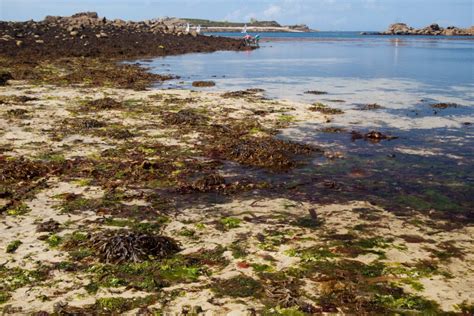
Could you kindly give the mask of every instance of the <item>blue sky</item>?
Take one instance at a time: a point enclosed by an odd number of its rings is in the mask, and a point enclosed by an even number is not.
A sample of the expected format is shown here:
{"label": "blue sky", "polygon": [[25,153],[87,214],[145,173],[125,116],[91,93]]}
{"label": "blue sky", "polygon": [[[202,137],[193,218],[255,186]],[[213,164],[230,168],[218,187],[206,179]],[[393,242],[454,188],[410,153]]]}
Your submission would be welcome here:
{"label": "blue sky", "polygon": [[464,27],[474,25],[474,0],[81,0],[0,0],[0,20],[26,20],[31,19],[40,20],[47,15],[68,15],[81,11],[97,11],[102,16],[134,20],[148,19],[164,16],[193,17],[220,20],[239,21],[247,21],[251,18],[262,20],[276,20],[284,24],[295,24],[304,23],[315,29],[324,30],[384,30],[390,23],[403,22],[415,27],[421,27],[436,22],[443,26],[454,25]]}

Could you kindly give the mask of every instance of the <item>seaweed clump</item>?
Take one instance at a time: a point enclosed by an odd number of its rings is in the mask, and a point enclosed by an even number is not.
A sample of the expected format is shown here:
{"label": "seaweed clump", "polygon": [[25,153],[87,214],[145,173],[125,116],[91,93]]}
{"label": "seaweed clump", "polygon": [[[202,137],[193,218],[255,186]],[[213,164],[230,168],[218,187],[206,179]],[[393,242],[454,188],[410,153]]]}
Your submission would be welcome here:
{"label": "seaweed clump", "polygon": [[363,111],[372,110],[376,110],[384,108],[380,105],[376,103],[372,103],[374,104],[367,104],[360,106],[359,110],[365,110]]}
{"label": "seaweed clump", "polygon": [[306,94],[321,95],[327,94],[327,92],[326,91],[310,90],[308,91],[303,92]]}
{"label": "seaweed clump", "polygon": [[170,237],[155,235],[146,233],[142,233],[125,230],[113,231],[107,230],[92,237],[91,242],[92,247],[98,255],[101,261],[108,263],[137,262],[141,262],[151,258],[158,259],[163,259],[180,251],[179,245]]}
{"label": "seaweed clump", "polygon": [[48,168],[44,164],[40,162],[28,160],[23,157],[17,158],[7,157],[3,156],[5,157],[0,157],[0,183],[10,184],[15,183],[21,181],[26,181],[33,180],[39,177],[43,176],[48,172]]}
{"label": "seaweed clump", "polygon": [[244,90],[232,91],[224,93],[220,96],[227,99],[234,98],[245,98],[249,100],[263,100],[266,98],[257,95],[257,94],[262,92],[265,90],[261,89],[255,88],[249,88],[251,89]]}
{"label": "seaweed clump", "polygon": [[331,114],[329,115],[336,114],[342,114],[344,113],[342,110],[328,107],[328,106],[322,103],[316,103],[310,107],[309,110],[315,112],[319,112],[323,114]]}
{"label": "seaweed clump", "polygon": [[434,108],[438,109],[455,108],[459,106],[459,105],[455,103],[435,103],[437,104],[432,104],[431,107]]}
{"label": "seaweed clump", "polygon": [[107,98],[96,99],[96,100],[89,101],[84,105],[81,108],[81,110],[86,111],[95,111],[110,110],[119,109],[123,107],[121,103],[109,97],[105,97]]}
{"label": "seaweed clump", "polygon": [[211,87],[216,85],[214,81],[194,81],[192,84],[193,87]]}
{"label": "seaweed clump", "polygon": [[36,231],[39,232],[57,232],[61,230],[60,227],[60,223],[52,219],[49,219],[49,220],[38,224],[36,228]]}
{"label": "seaweed clump", "polygon": [[187,125],[194,126],[199,125],[207,121],[206,117],[197,113],[192,110],[181,110],[177,112],[172,112],[164,113],[163,120],[165,124],[174,125]]}
{"label": "seaweed clump", "polygon": [[219,145],[208,153],[215,158],[232,160],[245,165],[260,167],[276,171],[282,171],[290,169],[296,166],[297,162],[294,156],[307,155],[317,150],[315,147],[276,139],[269,137],[261,137],[263,138],[243,139],[226,139]]}
{"label": "seaweed clump", "polygon": [[188,184],[184,184],[178,191],[185,192],[208,192],[224,190],[226,187],[226,183],[225,179],[221,176],[217,174],[209,174],[199,177]]}
{"label": "seaweed clump", "polygon": [[244,276],[235,276],[235,277],[228,279],[219,280],[212,285],[212,290],[219,296],[225,296],[241,298],[248,297],[257,297],[261,296],[263,288],[260,282],[250,277]]}

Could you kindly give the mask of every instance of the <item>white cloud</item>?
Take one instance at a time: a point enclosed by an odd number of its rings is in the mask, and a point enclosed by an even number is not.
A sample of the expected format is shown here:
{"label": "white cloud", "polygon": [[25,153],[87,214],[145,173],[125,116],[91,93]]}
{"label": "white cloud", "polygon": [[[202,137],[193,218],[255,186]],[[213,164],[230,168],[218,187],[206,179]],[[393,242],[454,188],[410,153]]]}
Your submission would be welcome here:
{"label": "white cloud", "polygon": [[275,18],[279,16],[282,10],[283,9],[279,6],[275,5],[271,5],[266,9],[264,10],[263,15],[267,18]]}

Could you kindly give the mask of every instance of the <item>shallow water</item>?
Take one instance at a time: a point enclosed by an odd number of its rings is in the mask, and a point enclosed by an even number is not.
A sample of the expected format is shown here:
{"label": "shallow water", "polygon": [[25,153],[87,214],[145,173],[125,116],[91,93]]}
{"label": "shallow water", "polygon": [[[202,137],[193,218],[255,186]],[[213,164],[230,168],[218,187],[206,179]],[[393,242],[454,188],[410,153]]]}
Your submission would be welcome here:
{"label": "shallow water", "polygon": [[[301,193],[321,199],[370,199],[399,210],[407,207],[420,210],[437,210],[446,212],[470,221],[474,219],[474,92],[474,38],[430,37],[363,36],[352,32],[336,33],[322,32],[289,34],[280,33],[264,34],[261,49],[247,52],[223,52],[166,57],[142,62],[156,72],[180,75],[180,79],[167,83],[168,87],[189,88],[193,80],[214,80],[217,86],[207,90],[237,90],[249,88],[264,88],[266,96],[310,103],[319,102],[344,110],[344,115],[335,115],[330,123],[301,122],[281,132],[281,137],[318,145],[330,151],[341,151],[345,159],[317,159],[305,169],[285,176],[287,181],[302,181],[315,177],[321,180],[301,187]],[[373,129],[399,138],[375,143],[363,140],[351,140],[351,130],[365,133]],[[430,106],[437,102],[456,103],[456,107],[436,110]],[[383,108],[376,110],[360,111],[360,105],[378,103]],[[321,130],[328,127],[345,128],[342,133],[328,133]],[[324,95],[304,94],[308,90],[326,91]],[[327,186],[327,180],[335,183]]]}

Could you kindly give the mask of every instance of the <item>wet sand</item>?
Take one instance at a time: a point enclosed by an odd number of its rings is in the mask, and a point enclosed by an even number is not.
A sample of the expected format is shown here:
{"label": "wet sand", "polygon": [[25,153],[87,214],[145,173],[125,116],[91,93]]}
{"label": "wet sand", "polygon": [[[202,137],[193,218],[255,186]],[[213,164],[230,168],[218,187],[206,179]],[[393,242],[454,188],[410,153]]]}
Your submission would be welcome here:
{"label": "wet sand", "polygon": [[[7,315],[89,315],[93,314],[158,315],[269,315],[439,313],[473,313],[473,231],[467,185],[454,175],[446,182],[451,189],[440,194],[437,177],[422,183],[427,192],[417,192],[420,177],[394,184],[394,174],[419,157],[437,157],[441,163],[457,163],[462,171],[470,155],[447,156],[441,151],[404,147],[403,139],[394,147],[396,152],[415,159],[402,161],[354,155],[336,142],[378,151],[398,140],[391,135],[367,130],[352,131],[344,113],[356,110],[337,106],[337,102],[311,103],[267,99],[261,89],[238,91],[151,90],[151,86],[171,78],[150,73],[136,65],[116,64],[124,58],[144,58],[127,54],[120,59],[115,47],[98,36],[96,55],[55,59],[61,51],[33,53],[42,43],[11,46],[7,53],[0,52],[5,85],[0,86],[0,309]],[[214,39],[200,42],[207,49],[240,49],[235,41]],[[327,140],[307,142],[305,136],[313,128],[324,130]],[[164,37],[175,44],[188,39],[172,34]],[[129,53],[134,35],[126,35],[123,42]],[[13,59],[14,51],[24,49],[23,58]],[[374,100],[361,100],[365,105]]]}
{"label": "wet sand", "polygon": [[[332,116],[308,110],[308,104],[263,99],[260,92],[229,94],[183,90],[139,91],[111,88],[61,87],[13,81],[0,89],[1,100],[0,141],[3,158],[10,163],[3,165],[4,182],[19,186],[32,185],[27,192],[9,192],[5,186],[2,201],[7,205],[2,214],[0,251],[4,253],[1,264],[3,309],[6,314],[24,314],[42,311],[123,313],[130,314],[159,311],[165,314],[183,313],[188,310],[209,315],[224,314],[287,313],[291,310],[310,313],[334,312],[455,311],[457,306],[470,304],[472,298],[472,227],[461,225],[449,228],[450,223],[415,212],[408,216],[398,216],[362,199],[338,203],[319,203],[290,196],[292,183],[285,183],[287,194],[278,194],[281,189],[254,176],[256,171],[268,173],[267,178],[292,171],[268,171],[264,162],[254,168],[254,160],[239,157],[241,163],[216,156],[211,126],[227,126],[229,133],[240,133],[239,138],[258,139],[272,136],[277,129],[305,121],[325,123]],[[106,230],[121,231],[125,229],[169,236],[180,244],[180,252],[165,259],[133,263],[114,264],[101,261],[100,251],[91,247],[87,240]],[[12,163],[20,159],[40,162],[48,167],[47,172],[15,174]],[[90,101],[105,98],[116,100],[116,108],[96,109]],[[199,116],[197,121],[172,120],[169,113],[185,113],[189,111]],[[47,232],[37,232],[38,225],[51,219],[58,223]],[[312,164],[303,157],[296,169]],[[145,162],[156,163],[156,170],[146,168]],[[21,242],[14,251],[6,252],[17,240]],[[28,168],[21,163],[14,168]]]}

